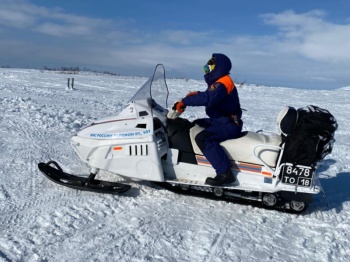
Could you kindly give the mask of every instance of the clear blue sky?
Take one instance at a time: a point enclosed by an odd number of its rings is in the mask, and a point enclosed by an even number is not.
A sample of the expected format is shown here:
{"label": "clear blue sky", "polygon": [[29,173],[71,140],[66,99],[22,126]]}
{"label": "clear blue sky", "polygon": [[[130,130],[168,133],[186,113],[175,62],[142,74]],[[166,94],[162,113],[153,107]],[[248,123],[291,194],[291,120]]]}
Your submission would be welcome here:
{"label": "clear blue sky", "polygon": [[149,76],[157,63],[164,63],[168,77],[181,77],[203,79],[203,66],[213,53],[224,53],[230,57],[233,65],[231,73],[234,81],[278,86],[331,89],[350,85],[350,0],[218,0],[214,1],[200,0],[173,1],[161,0],[95,0],[0,0],[0,66],[41,68],[45,66],[52,67],[73,66],[130,75]]}

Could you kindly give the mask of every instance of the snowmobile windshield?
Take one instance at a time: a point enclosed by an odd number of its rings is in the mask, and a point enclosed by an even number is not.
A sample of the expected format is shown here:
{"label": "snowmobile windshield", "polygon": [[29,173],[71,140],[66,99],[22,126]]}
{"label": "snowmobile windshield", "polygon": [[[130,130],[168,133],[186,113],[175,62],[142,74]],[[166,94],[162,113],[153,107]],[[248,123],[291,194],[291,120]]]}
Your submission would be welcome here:
{"label": "snowmobile windshield", "polygon": [[[155,103],[164,108],[165,110],[168,106],[167,105],[168,95],[169,93],[165,78],[165,70],[163,65],[162,64],[158,64],[155,69],[154,73],[147,81],[136,93],[131,99],[129,102],[131,101],[144,100],[150,98],[151,98],[152,104]],[[154,106],[153,104],[152,107]]]}

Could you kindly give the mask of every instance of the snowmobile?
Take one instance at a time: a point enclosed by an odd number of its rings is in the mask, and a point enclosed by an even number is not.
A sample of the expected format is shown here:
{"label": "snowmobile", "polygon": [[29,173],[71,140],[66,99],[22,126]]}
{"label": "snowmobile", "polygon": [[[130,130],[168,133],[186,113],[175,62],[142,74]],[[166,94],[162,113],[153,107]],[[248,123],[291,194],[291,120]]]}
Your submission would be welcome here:
{"label": "snowmobile", "polygon": [[154,73],[130,100],[122,111],[118,114],[95,121],[84,127],[72,137],[70,142],[73,149],[77,154],[90,168],[90,175],[86,177],[77,176],[64,172],[57,162],[39,163],[38,167],[43,174],[51,180],[61,185],[77,189],[106,193],[122,193],[131,188],[130,184],[121,182],[111,182],[99,180],[95,178],[99,170],[104,170],[132,180],[150,181],[173,191],[228,200],[243,200],[256,203],[265,207],[300,212],[304,211],[312,200],[312,196],[323,191],[319,180],[316,174],[314,165],[303,165],[284,161],[285,139],[296,126],[297,112],[291,107],[284,107],[278,115],[278,123],[281,133],[243,131],[241,137],[225,141],[221,144],[231,160],[233,173],[239,184],[223,186],[210,186],[205,184],[206,177],[215,177],[215,170],[201,152],[194,139],[202,128],[179,116],[177,112],[168,107],[168,89],[165,78],[165,70],[163,65],[159,64],[155,69]]}

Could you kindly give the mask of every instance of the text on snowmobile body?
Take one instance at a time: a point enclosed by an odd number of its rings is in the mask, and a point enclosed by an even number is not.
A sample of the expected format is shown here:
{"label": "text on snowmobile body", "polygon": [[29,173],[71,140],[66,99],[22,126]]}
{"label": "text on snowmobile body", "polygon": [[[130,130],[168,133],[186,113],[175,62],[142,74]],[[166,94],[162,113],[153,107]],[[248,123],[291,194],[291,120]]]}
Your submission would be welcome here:
{"label": "text on snowmobile body", "polygon": [[119,138],[132,137],[136,137],[146,135],[151,133],[151,130],[146,130],[142,131],[130,132],[125,133],[111,134],[94,133],[90,134],[90,137],[99,138]]}

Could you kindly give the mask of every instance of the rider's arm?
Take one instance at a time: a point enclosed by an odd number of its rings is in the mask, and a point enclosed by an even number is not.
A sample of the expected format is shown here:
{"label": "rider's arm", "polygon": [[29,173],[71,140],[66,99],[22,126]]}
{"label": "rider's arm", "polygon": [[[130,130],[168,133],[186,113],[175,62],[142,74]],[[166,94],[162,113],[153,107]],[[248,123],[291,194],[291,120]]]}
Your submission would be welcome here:
{"label": "rider's arm", "polygon": [[214,85],[210,87],[204,92],[199,92],[195,95],[188,96],[182,99],[182,103],[183,102],[185,106],[211,106],[216,104],[220,102],[227,94],[227,90],[225,86],[223,84],[219,83],[215,83]]}

